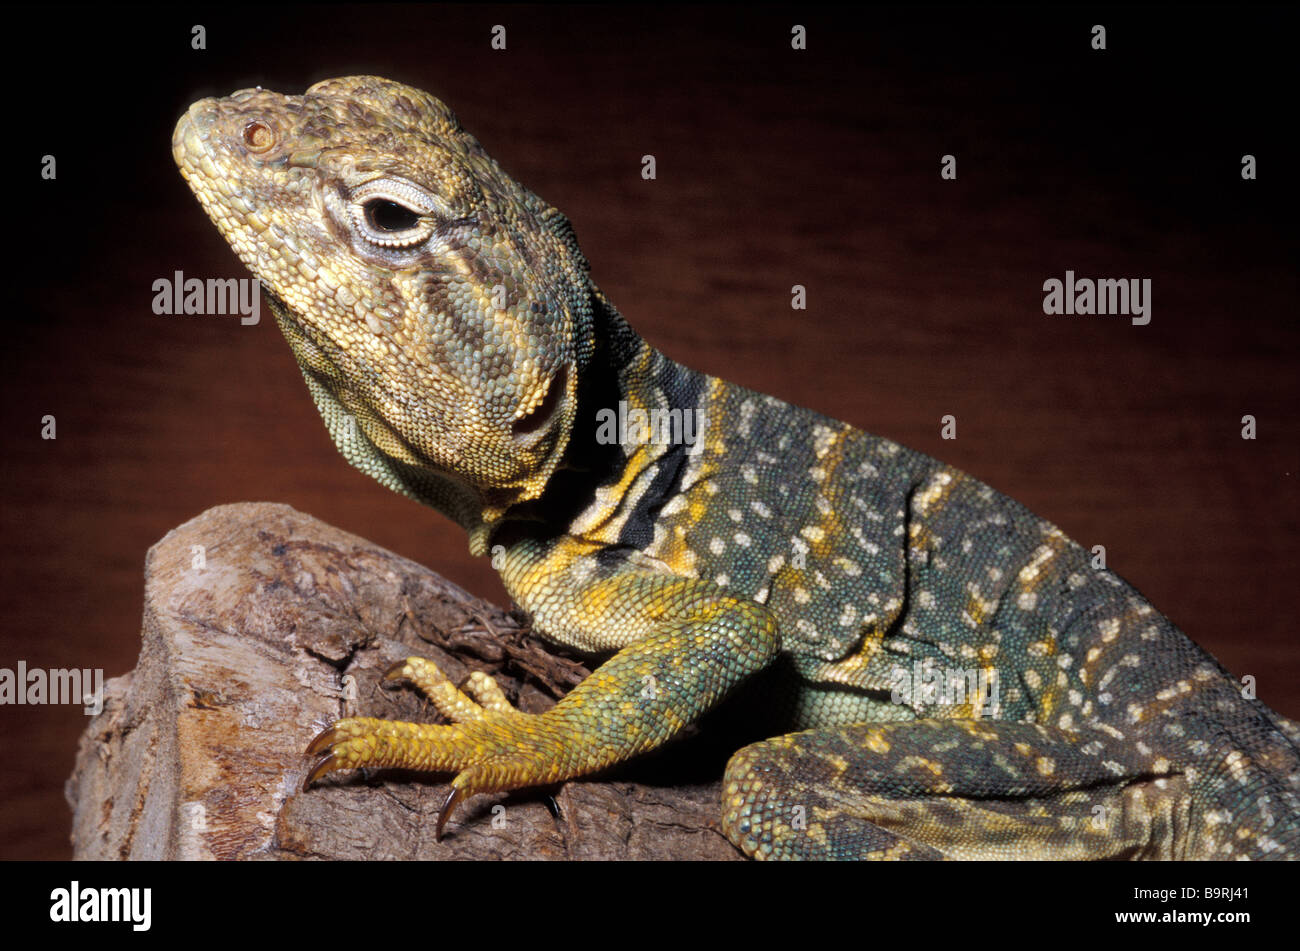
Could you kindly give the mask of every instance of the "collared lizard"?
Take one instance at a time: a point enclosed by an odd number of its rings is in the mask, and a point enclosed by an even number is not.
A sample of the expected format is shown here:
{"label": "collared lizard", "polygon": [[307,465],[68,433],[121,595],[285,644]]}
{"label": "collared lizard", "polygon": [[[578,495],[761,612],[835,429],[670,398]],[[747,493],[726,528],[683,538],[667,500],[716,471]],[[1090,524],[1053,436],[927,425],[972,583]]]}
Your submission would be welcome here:
{"label": "collared lizard", "polygon": [[550,641],[611,658],[545,714],[523,714],[482,674],[457,688],[431,662],[411,657],[388,674],[415,683],[451,723],[417,724],[366,718],[340,719],[308,747],[319,759],[305,786],[332,770],[390,765],[455,774],[437,828],[468,795],[556,783],[606,768],[663,744],[723,701],[745,705],[768,737],[736,751],[723,778],[722,828],[736,847],[756,858],[1092,858],[1295,857],[1300,855],[1300,728],[1263,705],[1117,575],[1092,566],[1089,553],[1017,503],[947,465],[824,416],[683,367],[641,341],[593,281],[568,219],[510,177],[434,96],[379,77],[321,81],[299,97],[253,89],[195,103],[177,125],[172,148],[182,174],[219,231],[260,281],[332,437],[347,460],[390,488],[434,507],[465,527],[474,554],[491,554],[509,593]]}

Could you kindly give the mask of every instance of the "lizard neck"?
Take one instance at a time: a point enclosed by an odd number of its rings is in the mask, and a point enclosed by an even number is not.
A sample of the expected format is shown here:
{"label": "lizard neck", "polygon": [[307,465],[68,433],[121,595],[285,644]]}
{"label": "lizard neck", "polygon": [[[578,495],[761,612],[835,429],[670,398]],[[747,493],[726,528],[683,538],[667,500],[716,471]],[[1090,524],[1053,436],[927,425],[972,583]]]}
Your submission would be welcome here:
{"label": "lizard neck", "polygon": [[595,338],[590,358],[581,369],[577,412],[564,460],[540,498],[514,508],[485,532],[493,544],[506,544],[525,536],[578,535],[597,543],[642,548],[650,539],[654,514],[676,488],[692,451],[703,446],[701,403],[709,378],[669,359],[638,336],[598,290],[594,292]]}

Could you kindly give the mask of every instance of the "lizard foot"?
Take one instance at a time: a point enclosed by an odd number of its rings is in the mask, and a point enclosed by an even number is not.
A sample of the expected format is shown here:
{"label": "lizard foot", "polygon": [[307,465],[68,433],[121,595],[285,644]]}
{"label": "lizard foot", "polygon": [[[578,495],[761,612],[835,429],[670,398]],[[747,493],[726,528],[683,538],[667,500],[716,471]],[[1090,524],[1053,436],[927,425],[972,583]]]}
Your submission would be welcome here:
{"label": "lizard foot", "polygon": [[1072,731],[1024,722],[925,719],[833,727],[768,739],[743,748],[728,762],[723,795],[723,831],[744,853],[758,859],[1059,859],[1174,858],[1171,831],[1190,822],[1178,804],[1186,801],[1186,782],[1170,763],[1129,747],[1112,733],[1084,727]]}
{"label": "lizard foot", "polygon": [[445,823],[457,805],[471,795],[544,784],[573,773],[564,751],[569,745],[564,725],[542,714],[527,714],[512,707],[499,685],[488,675],[475,671],[466,681],[462,692],[433,662],[413,656],[391,667],[384,677],[385,681],[410,680],[452,724],[426,724],[362,717],[341,719],[317,736],[307,748],[307,755],[320,757],[302,784],[304,789],[331,771],[369,767],[391,767],[456,773],[438,819],[435,836],[440,839]]}
{"label": "lizard foot", "polygon": [[458,689],[441,669],[432,661],[419,657],[410,657],[389,668],[384,675],[384,681],[408,680],[420,690],[443,716],[455,723],[481,719],[489,713],[514,714],[518,713],[494,679],[489,675],[479,671],[472,672],[463,684],[463,689]]}

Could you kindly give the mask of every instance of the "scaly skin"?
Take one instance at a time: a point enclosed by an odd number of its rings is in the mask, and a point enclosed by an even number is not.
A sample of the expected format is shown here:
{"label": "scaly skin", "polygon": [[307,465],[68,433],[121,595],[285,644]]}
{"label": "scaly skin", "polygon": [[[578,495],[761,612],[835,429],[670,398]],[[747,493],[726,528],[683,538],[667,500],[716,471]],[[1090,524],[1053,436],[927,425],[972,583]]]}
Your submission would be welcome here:
{"label": "scaly skin", "polygon": [[[722,827],[745,853],[759,858],[1295,857],[1300,854],[1300,763],[1296,726],[1244,694],[1228,674],[1123,582],[1049,524],[962,473],[875,436],[675,364],[639,340],[592,281],[567,219],[506,174],[433,96],[374,76],[326,80],[299,97],[252,89],[194,104],[175,129],[174,158],[205,210],[263,286],[331,434],[348,460],[389,487],[437,508],[466,528],[474,554],[494,553],[508,591],[549,640],[612,658],[544,715],[521,714],[480,674],[459,691],[430,662],[412,657],[389,673],[421,688],[451,724],[429,725],[356,718],[339,721],[308,748],[321,757],[306,783],[336,769],[388,765],[455,773],[438,828],[464,797],[583,776],[661,745],[748,682],[734,702],[775,738],[740,749],[726,769]],[[988,695],[910,690],[906,676],[926,664],[968,679],[997,678]],[[621,407],[704,428],[698,443],[676,431],[610,430],[598,414]]]}

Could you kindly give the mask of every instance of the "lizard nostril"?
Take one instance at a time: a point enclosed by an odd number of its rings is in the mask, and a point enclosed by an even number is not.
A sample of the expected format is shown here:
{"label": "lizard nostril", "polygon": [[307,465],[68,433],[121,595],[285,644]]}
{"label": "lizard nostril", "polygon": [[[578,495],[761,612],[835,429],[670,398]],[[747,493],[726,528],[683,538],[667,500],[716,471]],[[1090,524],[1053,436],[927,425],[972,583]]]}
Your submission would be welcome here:
{"label": "lizard nostril", "polygon": [[244,127],[243,139],[246,146],[250,151],[259,153],[267,151],[275,145],[276,137],[273,129],[266,123],[260,120],[252,120]]}
{"label": "lizard nostril", "polygon": [[553,416],[567,388],[567,367],[562,367],[552,379],[548,391],[539,405],[531,411],[515,421],[512,426],[512,432],[515,437],[527,436],[540,430]]}

